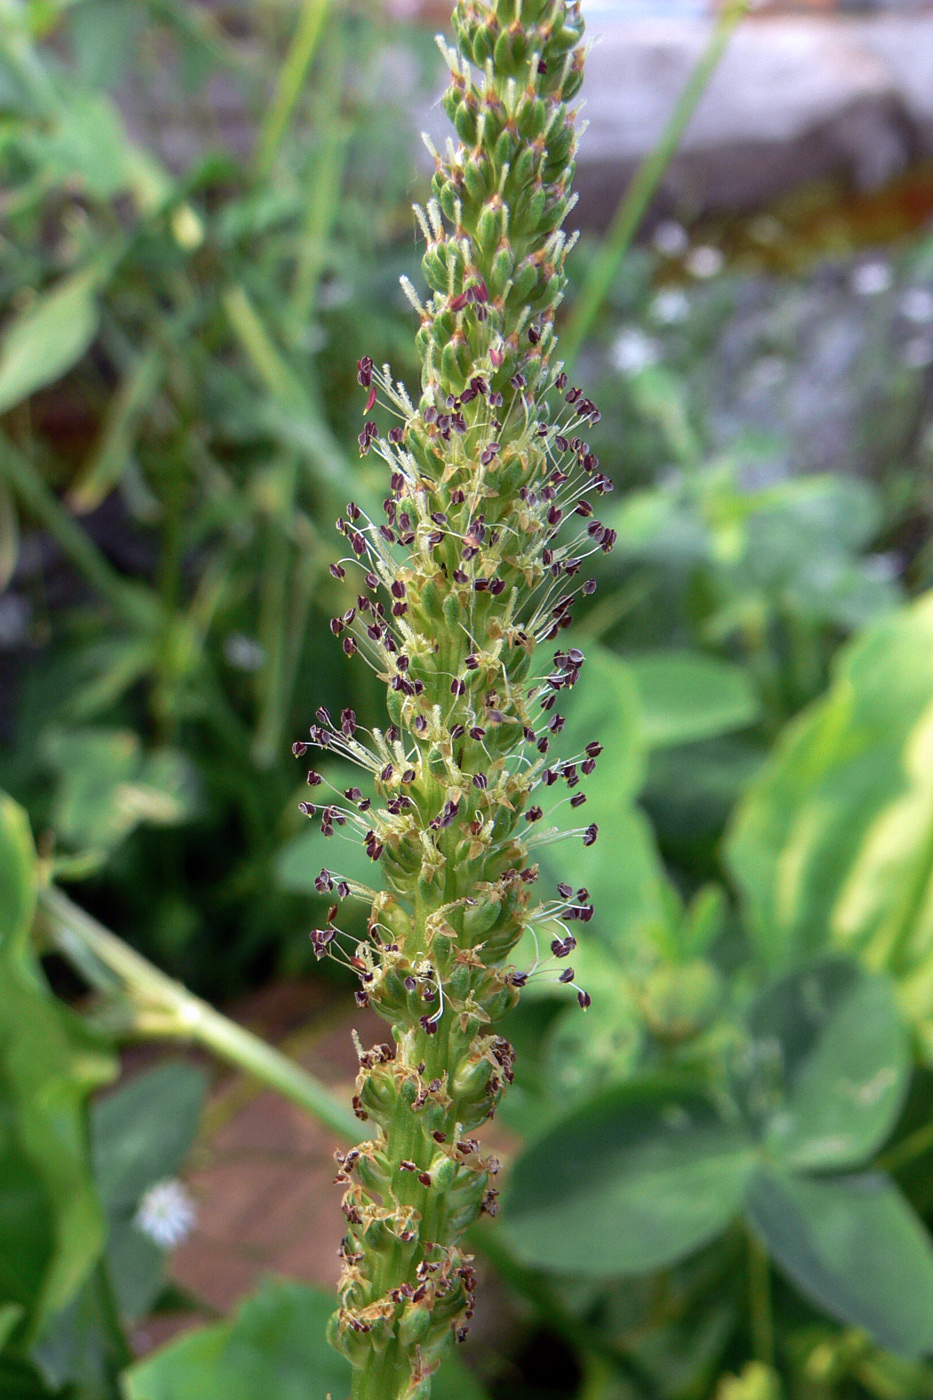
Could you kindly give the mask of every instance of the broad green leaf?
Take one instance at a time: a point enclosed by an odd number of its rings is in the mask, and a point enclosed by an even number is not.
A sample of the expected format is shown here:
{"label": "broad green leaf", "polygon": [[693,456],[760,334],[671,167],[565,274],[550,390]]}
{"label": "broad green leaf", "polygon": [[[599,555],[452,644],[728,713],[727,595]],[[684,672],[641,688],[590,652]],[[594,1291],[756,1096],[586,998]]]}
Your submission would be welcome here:
{"label": "broad green leaf", "polygon": [[[593,740],[604,746],[595,771],[581,786],[587,796],[587,803],[575,812],[565,803],[549,820],[547,802],[541,827],[597,824],[600,833],[595,845],[582,848],[579,837],[544,848],[541,855],[542,870],[554,884],[566,880],[588,889],[596,910],[590,929],[618,948],[629,948],[642,937],[645,927],[667,917],[666,895],[668,883],[656,849],[651,828],[634,803],[645,774],[637,695],[627,664],[605,648],[583,644],[587,660],[580,683],[568,694],[559,696],[558,710],[567,720],[558,742],[561,755],[577,755]],[[563,797],[562,789],[555,787],[547,791]]]}
{"label": "broad green leaf", "polygon": [[772,1169],[760,1169],[752,1179],[746,1205],[752,1225],[783,1270],[807,1296],[841,1322],[865,1329],[878,1345],[911,1357],[933,1353],[933,1245],[922,1223],[889,1179],[877,1173],[826,1179],[797,1177]]}
{"label": "broad green leaf", "polygon": [[93,1162],[108,1225],[107,1256],[114,1288],[122,1316],[134,1319],[143,1316],[154,1302],[164,1283],[163,1263],[165,1251],[140,1230],[134,1220],[141,1200],[148,1188],[175,1175],[185,1162],[197,1132],[207,1082],[204,1073],[187,1063],[166,1063],[130,1081],[94,1104],[91,1123]]}
{"label": "broad green leaf", "polygon": [[19,1137],[13,1103],[4,1082],[0,1078],[0,1297],[15,1313],[6,1312],[5,1324],[9,1333],[36,1305],[54,1258],[55,1245],[49,1197]]}
{"label": "broad green leaf", "polygon": [[79,187],[87,199],[105,201],[123,192],[131,192],[142,211],[153,214],[166,200],[173,189],[170,177],[152,154],[131,140],[119,110],[102,92],[72,92],[66,108],[58,110],[51,120],[22,134],[17,143],[24,157],[41,169],[45,179]]}
{"label": "broad green leaf", "polygon": [[[325,1335],[326,1324],[337,1303],[333,1295],[302,1283],[270,1278],[225,1322],[191,1332],[132,1366],[122,1377],[127,1400],[245,1400],[342,1400],[349,1392],[351,1369],[349,1363],[328,1345]],[[433,1400],[483,1400],[483,1390],[456,1357],[449,1357],[431,1388]]]}
{"label": "broad green leaf", "polygon": [[595,739],[604,746],[596,771],[587,783],[587,791],[592,794],[598,790],[606,800],[611,796],[618,808],[637,795],[643,778],[644,769],[637,690],[628,663],[598,645],[582,644],[586,657],[580,681],[569,693],[558,695],[557,710],[565,716],[566,725],[558,740],[561,754],[578,754]]}
{"label": "broad green leaf", "polygon": [[196,1135],[207,1084],[205,1073],[189,1064],[181,1061],[162,1064],[130,1080],[94,1103],[91,1124],[92,1146],[95,1172],[104,1206],[109,1210],[135,1209],[143,1193],[154,1183],[174,1175],[184,1163]]}
{"label": "broad green leaf", "polygon": [[740,1131],[722,1122],[704,1096],[680,1087],[652,1081],[620,1087],[594,1100],[560,1122],[530,1146],[514,1165],[506,1193],[506,1225],[516,1253],[527,1262],[558,1272],[603,1277],[647,1272],[674,1264],[717,1235],[737,1213],[754,1160],[753,1147]]}
{"label": "broad green leaf", "polygon": [[[283,845],[278,854],[275,867],[277,881],[284,890],[320,897],[313,882],[324,867],[368,885],[378,882],[378,869],[366,854],[361,841],[354,836],[350,839],[328,838],[321,833],[319,818],[305,819],[305,827],[301,832]],[[368,776],[348,764],[326,763],[314,765],[330,786],[324,801],[331,800],[331,788],[341,792],[352,786],[358,786],[365,795],[372,797],[373,793]],[[295,797],[293,812],[299,799]]]}
{"label": "broad green leaf", "polygon": [[695,861],[702,866],[707,862],[738,799],[754,779],[767,755],[764,747],[752,734],[734,733],[675,747],[657,749],[652,752],[642,802],[656,827],[663,832],[667,850],[678,852],[679,859],[688,867]]}
{"label": "broad green leaf", "polygon": [[554,885],[565,880],[586,888],[596,909],[593,919],[586,929],[621,954],[655,942],[656,930],[668,924],[671,914],[670,886],[659,857],[650,823],[634,804],[615,805],[608,784],[595,789],[591,778],[588,785],[590,800],[581,811],[588,821],[596,821],[600,834],[594,846],[582,847],[579,837],[545,848],[541,856],[542,869]]}
{"label": "broad green leaf", "polygon": [[24,1315],[24,1308],[19,1304],[11,1302],[0,1303],[0,1352],[2,1352],[11,1335]]}
{"label": "broad green leaf", "polygon": [[627,662],[637,691],[642,713],[641,725],[643,741],[650,748],[666,747],[712,737],[746,727],[759,717],[760,703],[746,671],[741,667],[702,653],[682,650],[629,656]]}
{"label": "broad green leaf", "polygon": [[96,297],[101,275],[97,268],[88,268],[63,278],[51,289],[40,293],[32,304],[9,323],[0,345],[0,414],[31,396],[36,390],[56,381],[69,371],[86,352],[96,334],[99,318]]}
{"label": "broad green leaf", "polygon": [[830,692],[790,727],[739,809],[728,842],[728,858],[745,900],[751,929],[763,957],[772,967],[787,967],[808,953],[828,946],[853,952],[897,975],[910,1015],[922,1023],[933,1019],[933,594],[887,617],[843,651]]}
{"label": "broad green leaf", "polygon": [[173,750],[163,750],[144,756],[137,736],[132,730],[74,729],[51,732],[45,736],[43,747],[46,758],[61,774],[52,813],[52,822],[58,834],[73,848],[108,851],[142,822],[163,825],[177,824],[190,815],[195,803],[194,782],[188,760]]}
{"label": "broad green leaf", "polygon": [[[543,1079],[550,1097],[561,1109],[629,1078],[637,1065],[644,1037],[643,1019],[632,990],[623,974],[619,957],[594,938],[586,938],[572,956],[577,979],[592,997],[592,1004],[584,1017],[574,997],[560,1013],[549,1030],[543,1049]],[[551,988],[565,994],[565,987]],[[522,963],[520,954],[515,960]]]}
{"label": "broad green leaf", "polygon": [[[32,1182],[47,1200],[53,1249],[32,1310],[31,1329],[35,1331],[75,1293],[103,1245],[103,1224],[90,1171],[84,1107],[89,1092],[112,1076],[115,1064],[77,1019],[49,993],[29,942],[35,898],[36,859],[24,813],[8,797],[0,795],[0,1089],[6,1117],[6,1138],[30,1164]],[[7,1179],[15,1196],[18,1168]]]}
{"label": "broad green leaf", "polygon": [[906,1032],[888,978],[867,972],[848,960],[834,959],[794,972],[768,989],[753,1007],[749,1019],[754,1089],[766,1147],[780,1162],[798,1169],[851,1168],[862,1164],[883,1145],[898,1119],[909,1082],[911,1063]]}
{"label": "broad green leaf", "polygon": [[125,4],[120,0],[89,0],[74,7],[69,17],[69,29],[82,82],[89,87],[105,86],[114,87],[119,83],[129,62],[136,39],[145,17],[135,6]]}
{"label": "broad green leaf", "polygon": [[113,1315],[113,1305],[106,1271],[98,1264],[65,1309],[56,1312],[29,1355],[45,1382],[60,1396],[62,1386],[69,1400],[116,1400],[118,1376],[127,1363],[126,1343]]}

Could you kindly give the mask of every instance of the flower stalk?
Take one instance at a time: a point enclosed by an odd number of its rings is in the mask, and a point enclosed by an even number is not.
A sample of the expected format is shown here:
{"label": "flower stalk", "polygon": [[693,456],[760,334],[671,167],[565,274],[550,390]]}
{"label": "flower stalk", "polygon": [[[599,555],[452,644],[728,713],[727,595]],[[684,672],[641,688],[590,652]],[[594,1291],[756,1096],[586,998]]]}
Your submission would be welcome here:
{"label": "flower stalk", "polygon": [[[382,519],[371,520],[351,501],[338,525],[349,552],[331,571],[341,581],[355,567],[363,582],[355,603],[331,623],[346,652],[368,662],[387,686],[388,726],[364,732],[351,709],[334,719],[322,708],[297,756],[314,746],[365,770],[375,801],[356,786],[330,794],[321,773],[307,774],[316,799],[301,805],[327,835],[356,836],[383,873],[380,891],[322,870],[317,889],[335,896],[325,927],[311,933],[316,953],[346,961],[359,975],[358,1003],[374,1007],[392,1026],[392,1041],[360,1052],[356,1115],[374,1125],[373,1140],[338,1157],[347,1223],[339,1310],[331,1321],[330,1340],[354,1364],[354,1400],[424,1400],[452,1337],[464,1338],[473,1310],[474,1272],[459,1242],[477,1215],[496,1212],[495,1162],[471,1135],[488,1119],[512,1077],[513,1049],[495,1029],[532,974],[568,983],[585,1009],[590,999],[574,982],[572,925],[593,915],[586,889],[541,892],[536,851],[567,834],[592,844],[596,825],[566,826],[586,801],[580,782],[596,767],[600,744],[557,760],[550,748],[565,725],[556,703],[577,681],[585,658],[578,649],[549,648],[571,622],[575,598],[596,586],[582,572],[588,555],[611,549],[615,535],[594,516],[594,500],[612,488],[584,437],[599,411],[566,377],[555,357],[554,318],[563,290],[576,137],[572,104],[583,78],[579,0],[460,0],[454,15],[457,49],[440,44],[451,73],[444,105],[459,137],[436,162],[431,201],[416,213],[427,244],[422,266],[431,295],[424,301],[404,283],[417,315],[422,378],[419,402],[366,356],[358,365],[367,416],[379,404],[393,424],[384,431],[367,417],[359,447],[386,460],[390,486]],[[333,921],[346,898],[363,898],[370,908],[366,941],[348,940]],[[524,968],[507,962],[526,930],[546,938],[551,951]]]}

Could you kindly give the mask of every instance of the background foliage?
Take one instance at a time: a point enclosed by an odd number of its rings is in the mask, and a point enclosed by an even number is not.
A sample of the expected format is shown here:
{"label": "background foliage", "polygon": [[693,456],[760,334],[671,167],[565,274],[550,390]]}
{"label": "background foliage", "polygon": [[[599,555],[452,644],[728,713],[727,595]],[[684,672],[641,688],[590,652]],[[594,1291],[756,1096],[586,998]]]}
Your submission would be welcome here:
{"label": "background foliage", "polygon": [[[54,882],[168,972],[216,1001],[268,977],[307,971],[316,873],[330,851],[301,820],[290,743],[321,701],[375,721],[377,698],[358,673],[344,672],[326,620],[351,602],[327,569],[338,553],[330,522],[347,494],[376,496],[381,484],[357,458],[356,356],[410,370],[411,322],[396,281],[415,261],[406,206],[415,184],[397,73],[430,78],[426,43],[361,9],[270,3],[214,10],[167,0],[33,0],[0,6],[0,582],[0,724],[0,1168],[0,1395],[33,1400],[202,1400],[341,1393],[344,1365],[322,1342],[330,1297],[290,1280],[270,1280],[234,1313],[134,1364],[125,1331],[169,1299],[164,1247],[138,1227],[141,1202],[183,1168],[199,1126],[206,1077],[172,1060],[112,1090],[120,1041],[169,1030],[165,1005],[132,993],[72,931],[69,945],[42,914]],[[887,412],[883,450],[868,440],[858,473],[798,474],[781,441],[716,426],[710,350],[741,299],[739,273],[695,288],[647,244],[627,257],[579,369],[604,409],[596,448],[616,479],[617,549],[575,634],[589,665],[567,711],[566,739],[605,737],[589,810],[611,838],[582,854],[576,875],[597,903],[574,963],[594,1002],[585,1019],[546,978],[534,979],[508,1033],[519,1049],[518,1080],[503,1112],[526,1144],[511,1166],[504,1219],[475,1242],[526,1312],[510,1367],[446,1374],[438,1395],[716,1400],[908,1400],[933,1393],[933,1130],[933,639],[922,365],[871,381]],[[897,278],[914,289],[929,274],[930,247],[919,240],[896,253]]]}

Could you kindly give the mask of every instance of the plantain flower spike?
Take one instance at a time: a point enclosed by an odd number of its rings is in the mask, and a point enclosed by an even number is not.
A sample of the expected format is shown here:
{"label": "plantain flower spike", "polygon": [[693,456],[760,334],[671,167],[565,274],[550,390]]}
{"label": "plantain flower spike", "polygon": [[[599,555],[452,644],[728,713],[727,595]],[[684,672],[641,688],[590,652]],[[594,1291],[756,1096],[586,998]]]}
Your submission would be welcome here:
{"label": "plantain flower spike", "polygon": [[[429,298],[404,285],[420,321],[416,342],[423,371],[419,402],[367,357],[358,362],[359,381],[367,396],[360,447],[385,459],[390,484],[382,518],[371,519],[352,501],[338,524],[348,552],[331,570],[337,580],[358,575],[357,601],[330,625],[347,653],[367,660],[387,687],[388,725],[364,732],[349,708],[335,718],[322,708],[297,756],[313,746],[366,770],[367,786],[335,791],[313,770],[307,780],[327,797],[301,806],[329,834],[359,839],[382,873],[380,892],[323,869],[316,887],[335,897],[325,927],[311,933],[315,953],[347,962],[359,975],[358,1004],[373,1007],[392,1027],[391,1041],[360,1053],[356,1115],[373,1125],[373,1140],[337,1158],[346,1220],[339,1308],[331,1321],[330,1340],[353,1364],[353,1400],[424,1400],[452,1339],[463,1340],[473,1312],[474,1270],[459,1241],[479,1213],[496,1213],[495,1163],[470,1135],[490,1117],[513,1075],[513,1048],[495,1029],[532,974],[569,984],[585,1010],[590,997],[574,982],[572,925],[592,917],[587,891],[563,883],[542,893],[536,851],[567,834],[593,844],[596,824],[562,827],[550,819],[556,806],[574,817],[586,800],[580,783],[596,766],[600,743],[558,758],[551,750],[565,724],[556,706],[581,675],[583,653],[559,647],[577,596],[596,587],[583,573],[588,555],[611,550],[615,535],[594,516],[594,501],[612,488],[584,437],[600,414],[555,361],[554,316],[562,295],[576,138],[573,109],[584,71],[579,0],[460,0],[454,15],[457,48],[440,44],[451,73],[444,105],[458,137],[436,161],[431,200],[415,211],[427,245],[422,262]],[[366,941],[349,940],[333,921],[348,896],[370,905]],[[523,969],[507,961],[524,933],[542,931],[549,949]],[[391,428],[368,417],[378,404]]]}

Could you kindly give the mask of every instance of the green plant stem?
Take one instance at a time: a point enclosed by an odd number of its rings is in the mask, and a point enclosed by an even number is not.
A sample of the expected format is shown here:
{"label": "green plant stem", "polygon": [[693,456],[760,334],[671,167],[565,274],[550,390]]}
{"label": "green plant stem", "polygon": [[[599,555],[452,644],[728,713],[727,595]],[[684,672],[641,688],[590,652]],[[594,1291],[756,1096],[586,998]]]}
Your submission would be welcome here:
{"label": "green plant stem", "polygon": [[288,605],[289,583],[292,572],[293,550],[289,534],[289,522],[294,512],[298,475],[297,454],[291,453],[279,466],[274,475],[276,502],[268,522],[269,536],[261,586],[260,614],[258,636],[265,653],[265,662],[260,674],[261,696],[260,711],[251,756],[258,769],[268,769],[280,755],[282,736],[290,695],[287,688],[286,657],[291,616]]}
{"label": "green plant stem", "polygon": [[717,67],[730,38],[747,11],[749,0],[729,0],[720,13],[706,50],[690,77],[670,117],[659,142],[639,166],[618,206],[606,238],[590,269],[561,340],[562,357],[568,369],[574,362],[584,341],[589,334],[635,233],[679,145],[687,126]]}
{"label": "green plant stem", "polygon": [[154,627],[159,622],[160,610],[157,599],[141,585],[128,583],[113,567],[87,534],[72,518],[32,465],[6,438],[0,437],[0,473],[5,477],[22,504],[59,545],[63,552],[97,592],[107,599],[116,611],[132,626]]}
{"label": "green plant stem", "polygon": [[589,1353],[584,1360],[584,1377],[577,1400],[609,1400],[614,1392],[615,1369],[603,1356]]}
{"label": "green plant stem", "polygon": [[138,1017],[135,1028],[140,1034],[193,1041],[285,1096],[345,1141],[356,1144],[362,1136],[355,1116],[315,1077],[249,1031],[237,1025],[148,962],[54,887],[42,888],[39,898],[39,928],[90,984],[108,996],[126,995]]}
{"label": "green plant stem", "polygon": [[752,1232],[747,1231],[748,1254],[749,1306],[754,1359],[770,1366],[774,1361],[774,1327],[771,1301],[770,1262],[766,1251]]}
{"label": "green plant stem", "polygon": [[342,114],[344,80],[347,58],[347,39],[343,27],[338,26],[323,52],[313,111],[313,125],[319,136],[306,191],[306,208],[288,305],[290,339],[299,344],[312,313],[334,220],[339,209],[349,144],[357,123]]}
{"label": "green plant stem", "polygon": [[254,161],[257,180],[261,182],[268,177],[314,58],[331,8],[331,0],[304,0],[297,28],[280,72],[273,97],[259,133]]}
{"label": "green plant stem", "polygon": [[321,412],[278,348],[255,306],[241,284],[228,289],[222,297],[223,305],[240,345],[269,394],[272,402],[269,408],[274,430],[285,436],[311,461],[315,481],[329,507],[342,497],[347,479],[347,465],[344,453],[334,438]]}

